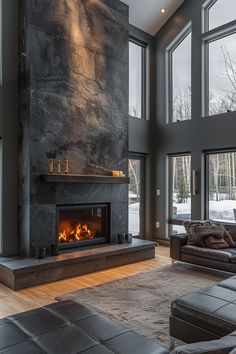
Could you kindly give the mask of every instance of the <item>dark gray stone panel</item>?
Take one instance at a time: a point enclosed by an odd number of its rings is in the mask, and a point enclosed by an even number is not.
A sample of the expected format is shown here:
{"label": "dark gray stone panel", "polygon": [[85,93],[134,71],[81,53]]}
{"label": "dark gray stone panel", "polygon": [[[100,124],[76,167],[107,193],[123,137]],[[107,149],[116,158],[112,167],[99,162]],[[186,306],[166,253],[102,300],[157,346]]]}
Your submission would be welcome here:
{"label": "dark gray stone panel", "polygon": [[[112,186],[108,184],[64,184],[42,183],[37,175],[49,172],[49,158],[60,159],[63,167],[63,159],[69,159],[70,173],[109,175],[112,170],[123,170],[127,176],[128,170],[128,7],[118,0],[101,0],[97,1],[87,0],[24,0],[22,4],[20,15],[25,26],[21,26],[21,92],[27,88],[24,109],[21,113],[19,134],[21,162],[19,167],[21,176],[19,189],[25,191],[20,199],[21,209],[20,230],[24,229],[27,223],[25,210],[30,205],[29,221],[31,254],[36,246],[48,246],[55,241],[56,206],[63,204],[76,205],[80,203],[111,203],[112,215],[114,222],[111,240],[115,240],[116,233],[128,231],[127,212],[128,201],[127,186]],[[20,236],[25,253],[28,253],[27,238],[21,231]],[[121,204],[126,205],[122,209]]]}
{"label": "dark gray stone panel", "polygon": [[55,244],[57,240],[56,235],[56,208],[54,204],[50,205],[48,204],[46,205],[31,205],[30,212],[30,251],[31,255],[35,255],[35,247],[46,247],[48,256],[50,254],[51,244]]}

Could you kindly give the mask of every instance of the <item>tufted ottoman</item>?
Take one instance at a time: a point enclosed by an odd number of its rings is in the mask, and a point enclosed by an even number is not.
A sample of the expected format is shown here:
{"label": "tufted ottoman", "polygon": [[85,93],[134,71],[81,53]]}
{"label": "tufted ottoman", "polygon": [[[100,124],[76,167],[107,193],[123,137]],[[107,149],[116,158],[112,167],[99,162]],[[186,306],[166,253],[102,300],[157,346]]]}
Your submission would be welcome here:
{"label": "tufted ottoman", "polygon": [[0,354],[43,354],[47,353],[54,354],[110,354],[114,353],[119,354],[169,354],[168,350],[136,333],[126,328],[122,325],[106,318],[93,310],[73,301],[62,301],[40,308],[22,313],[0,320]]}
{"label": "tufted ottoman", "polygon": [[172,304],[170,320],[170,335],[187,343],[191,343],[206,340],[218,339],[236,330],[236,276],[222,281],[215,285],[207,287],[183,296],[175,300]]}

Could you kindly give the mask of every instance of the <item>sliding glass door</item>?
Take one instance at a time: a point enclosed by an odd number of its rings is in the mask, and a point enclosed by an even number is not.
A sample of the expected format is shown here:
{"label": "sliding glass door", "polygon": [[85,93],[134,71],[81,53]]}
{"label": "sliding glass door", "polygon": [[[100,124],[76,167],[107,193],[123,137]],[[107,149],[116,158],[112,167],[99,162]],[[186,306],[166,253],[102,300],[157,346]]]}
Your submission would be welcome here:
{"label": "sliding glass door", "polygon": [[187,154],[183,155],[171,156],[169,158],[169,220],[169,235],[173,234],[184,233],[185,229],[182,225],[185,220],[191,220],[191,156]]}

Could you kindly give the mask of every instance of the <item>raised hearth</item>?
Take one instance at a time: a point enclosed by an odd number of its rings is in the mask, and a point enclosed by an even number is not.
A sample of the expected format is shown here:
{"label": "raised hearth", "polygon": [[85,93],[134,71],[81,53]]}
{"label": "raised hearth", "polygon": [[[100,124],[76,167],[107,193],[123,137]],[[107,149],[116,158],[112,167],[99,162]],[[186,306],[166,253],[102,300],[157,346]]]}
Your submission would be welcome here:
{"label": "raised hearth", "polygon": [[88,249],[80,249],[77,251],[63,253],[55,257],[48,257],[42,260],[38,260],[34,258],[0,258],[0,282],[14,290],[18,290],[71,277],[131,263],[144,260],[150,259],[155,257],[155,242],[133,239],[133,244],[125,244],[107,245],[103,247],[92,247]]}

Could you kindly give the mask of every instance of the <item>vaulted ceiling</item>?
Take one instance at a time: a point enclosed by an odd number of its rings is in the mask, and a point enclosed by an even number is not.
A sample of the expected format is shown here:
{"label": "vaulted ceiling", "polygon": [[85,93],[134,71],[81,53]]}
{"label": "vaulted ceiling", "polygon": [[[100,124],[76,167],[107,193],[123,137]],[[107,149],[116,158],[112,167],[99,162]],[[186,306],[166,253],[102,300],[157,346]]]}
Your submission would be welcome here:
{"label": "vaulted ceiling", "polygon": [[[155,35],[176,10],[185,0],[120,0],[128,5],[130,9],[129,18],[129,22],[133,25],[146,32],[152,35]],[[165,13],[161,13],[161,8],[165,8]]]}

